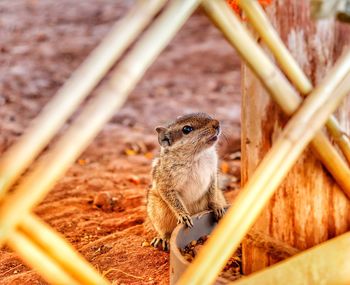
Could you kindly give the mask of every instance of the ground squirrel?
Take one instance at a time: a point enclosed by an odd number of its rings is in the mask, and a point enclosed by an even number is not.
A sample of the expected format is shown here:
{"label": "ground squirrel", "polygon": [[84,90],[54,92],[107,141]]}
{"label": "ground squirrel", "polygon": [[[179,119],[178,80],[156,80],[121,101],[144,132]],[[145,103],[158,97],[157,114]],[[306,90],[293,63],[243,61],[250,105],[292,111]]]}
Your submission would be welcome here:
{"label": "ground squirrel", "polygon": [[148,193],[147,206],[147,210],[150,220],[159,235],[150,244],[156,248],[160,243],[165,251],[169,250],[169,239],[172,232],[178,223],[182,223],[189,227],[194,225],[190,216],[205,210],[213,210],[217,219],[221,218],[224,213],[224,209],[227,205],[223,193],[218,187],[218,157],[216,149],[216,144],[220,134],[220,126],[219,121],[212,118],[208,115],[204,113],[194,113],[179,117],[176,120],[165,127],[157,127],[158,140],[161,147],[159,156],[154,159],[152,166],[152,186]]}

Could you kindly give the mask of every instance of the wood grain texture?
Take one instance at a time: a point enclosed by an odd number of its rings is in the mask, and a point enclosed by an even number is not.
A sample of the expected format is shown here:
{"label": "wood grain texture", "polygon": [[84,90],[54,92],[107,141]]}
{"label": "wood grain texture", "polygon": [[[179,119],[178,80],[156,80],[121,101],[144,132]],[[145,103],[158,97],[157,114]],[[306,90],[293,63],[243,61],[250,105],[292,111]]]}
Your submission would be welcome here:
{"label": "wood grain texture", "polygon": [[[254,226],[258,230],[264,232],[301,250],[306,249],[347,231],[350,227],[350,202],[339,189],[332,178],[308,147],[286,178]],[[350,25],[336,23],[332,20],[325,20],[314,22],[309,16],[309,1],[276,0],[268,7],[267,12],[272,23],[293,55],[314,84],[319,83],[344,49],[350,42]],[[247,66],[242,66],[242,77],[243,96],[242,105],[242,181],[243,185],[250,177],[259,163],[274,143],[288,119],[271,99],[259,81]],[[245,273],[249,274],[276,262],[262,250],[243,243],[243,264]],[[348,96],[336,114],[347,133],[350,133],[350,97]]]}

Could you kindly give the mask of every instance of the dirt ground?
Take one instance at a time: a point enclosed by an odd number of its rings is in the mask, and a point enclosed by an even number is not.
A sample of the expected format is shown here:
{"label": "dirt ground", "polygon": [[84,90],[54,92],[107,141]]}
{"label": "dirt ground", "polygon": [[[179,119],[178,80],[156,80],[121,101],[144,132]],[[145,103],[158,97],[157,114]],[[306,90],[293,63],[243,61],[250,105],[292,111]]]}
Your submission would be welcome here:
{"label": "dirt ground", "polygon": [[[230,188],[225,192],[230,200],[236,195],[239,187],[235,177],[240,177],[240,163],[232,156],[239,148],[240,132],[240,61],[235,53],[201,11],[197,11],[152,66],[132,93],[125,105],[104,128],[100,134],[34,211],[54,228],[65,236],[99,271],[116,284],[169,284],[169,254],[149,247],[141,247],[142,242],[151,240],[154,234],[146,224],[146,193],[150,183],[150,167],[152,158],[157,154],[158,147],[154,127],[182,114],[197,111],[209,112],[222,122],[223,132],[219,149],[223,163],[222,168],[231,178]],[[13,144],[46,103],[108,31],[116,19],[123,16],[134,1],[99,0],[70,1],[36,0],[2,0],[0,4],[0,154]],[[46,284],[35,272],[23,264],[17,254],[5,247],[0,252],[0,284]],[[113,203],[98,207],[93,202],[102,192],[113,198]]]}

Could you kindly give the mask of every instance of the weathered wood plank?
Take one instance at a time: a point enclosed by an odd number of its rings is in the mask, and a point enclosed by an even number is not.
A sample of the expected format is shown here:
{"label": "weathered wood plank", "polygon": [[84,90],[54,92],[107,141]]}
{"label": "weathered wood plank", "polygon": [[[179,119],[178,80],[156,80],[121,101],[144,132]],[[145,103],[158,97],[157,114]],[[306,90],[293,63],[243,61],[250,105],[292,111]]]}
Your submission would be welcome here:
{"label": "weathered wood plank", "polygon": [[[307,149],[287,177],[255,225],[255,228],[300,249],[305,249],[338,235],[350,229],[350,203],[334,182],[332,178],[320,163],[310,149]],[[287,46],[312,82],[316,84],[321,80],[338,57],[346,45],[350,44],[350,25],[336,23],[332,20],[313,21],[309,16],[309,1],[275,0],[267,10],[269,17]],[[252,174],[254,170],[271,146],[288,119],[277,106],[273,103],[259,81],[246,65],[242,67],[242,75],[243,96],[242,105],[242,184],[246,182]],[[244,245],[243,260],[245,273],[251,273],[276,262],[259,249]],[[349,95],[337,113],[339,120],[347,132],[350,133],[350,99]]]}

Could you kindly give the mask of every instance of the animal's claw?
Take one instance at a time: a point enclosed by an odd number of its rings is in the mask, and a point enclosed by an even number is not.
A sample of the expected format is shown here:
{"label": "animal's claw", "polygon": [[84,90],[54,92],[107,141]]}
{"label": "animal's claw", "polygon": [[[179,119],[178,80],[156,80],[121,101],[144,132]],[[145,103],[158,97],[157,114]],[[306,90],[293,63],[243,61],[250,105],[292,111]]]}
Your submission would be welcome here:
{"label": "animal's claw", "polygon": [[156,248],[158,248],[159,245],[161,245],[163,250],[165,251],[169,251],[169,241],[167,239],[163,239],[158,237],[156,237],[151,241],[150,245]]}
{"label": "animal's claw", "polygon": [[214,210],[213,208],[214,214],[216,219],[219,220],[225,215],[225,208],[215,208]]}
{"label": "animal's claw", "polygon": [[193,226],[193,222],[191,217],[187,214],[181,214],[178,219],[178,224],[183,224],[190,228],[194,227]]}

